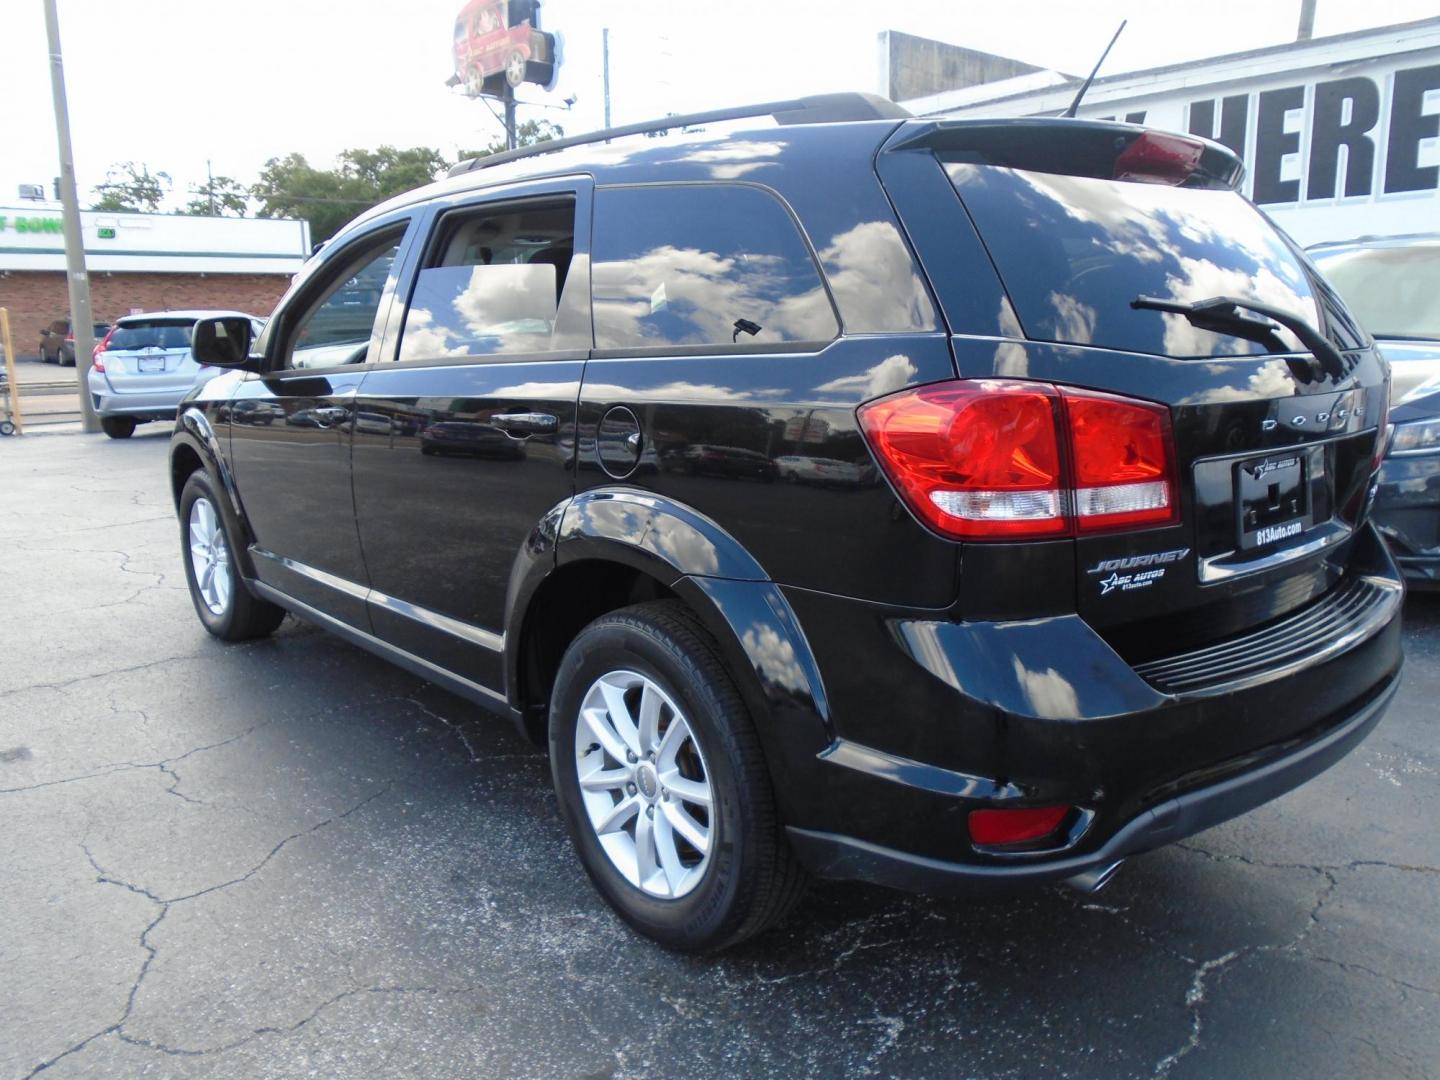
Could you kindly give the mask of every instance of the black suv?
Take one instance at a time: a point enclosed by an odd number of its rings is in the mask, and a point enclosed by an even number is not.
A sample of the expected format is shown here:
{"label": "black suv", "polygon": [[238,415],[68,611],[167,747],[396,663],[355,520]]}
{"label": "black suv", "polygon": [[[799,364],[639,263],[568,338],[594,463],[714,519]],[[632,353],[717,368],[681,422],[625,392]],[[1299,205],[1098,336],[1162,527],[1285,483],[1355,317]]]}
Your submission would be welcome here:
{"label": "black suv", "polygon": [[1096,889],[1122,859],[1202,829],[1279,795],[1336,762],[1375,726],[1398,683],[1402,582],[1367,517],[1383,433],[1388,369],[1301,251],[1235,190],[1242,163],[1220,145],[1127,125],[1062,119],[979,122],[909,118],[887,102],[847,95],[692,117],[571,139],[479,160],[361,216],[304,268],[253,346],[247,320],[202,320],[193,347],[204,362],[231,367],[182,404],[170,455],[194,607],[210,633],[231,641],[270,633],[288,610],[510,719],[549,749],[558,801],[583,864],[604,897],[639,931],[675,948],[714,948],[759,932],[787,912],[808,874],[946,892],[1061,879]]}

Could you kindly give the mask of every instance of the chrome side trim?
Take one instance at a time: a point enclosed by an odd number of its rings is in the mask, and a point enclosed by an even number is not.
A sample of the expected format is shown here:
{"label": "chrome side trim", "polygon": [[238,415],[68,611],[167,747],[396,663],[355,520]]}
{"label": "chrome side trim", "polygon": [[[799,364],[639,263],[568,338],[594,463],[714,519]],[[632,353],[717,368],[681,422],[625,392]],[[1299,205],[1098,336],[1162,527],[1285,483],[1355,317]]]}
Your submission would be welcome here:
{"label": "chrome side trim", "polygon": [[374,605],[498,653],[503,652],[505,640],[504,635],[495,633],[388,595],[372,588],[368,593],[368,600]]}
{"label": "chrome side trim", "polygon": [[258,594],[298,616],[336,634],[357,645],[418,675],[461,695],[499,708],[508,715],[514,716],[514,712],[503,695],[419,657],[321,611],[261,581],[249,580],[245,583]]}
{"label": "chrome side trim", "polygon": [[497,653],[504,650],[504,636],[401,600],[339,576],[267,551],[252,545],[251,553],[265,558],[296,574],[356,599],[366,601],[423,624]]}
{"label": "chrome side trim", "polygon": [[345,578],[270,552],[256,545],[250,545],[250,555],[262,557],[294,573],[361,601],[366,600],[370,593],[370,588]]}

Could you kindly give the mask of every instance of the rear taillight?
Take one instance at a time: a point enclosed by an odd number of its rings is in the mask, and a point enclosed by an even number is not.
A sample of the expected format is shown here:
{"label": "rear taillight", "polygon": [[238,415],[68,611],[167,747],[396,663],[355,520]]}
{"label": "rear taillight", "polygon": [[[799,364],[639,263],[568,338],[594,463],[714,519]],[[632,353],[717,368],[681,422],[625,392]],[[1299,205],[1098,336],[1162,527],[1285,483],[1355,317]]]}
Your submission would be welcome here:
{"label": "rear taillight", "polygon": [[909,507],[926,523],[946,537],[965,539],[1041,538],[1169,524],[1178,519],[1178,504],[1169,413],[1162,405],[1042,384],[997,379],[940,383],[901,392],[860,407],[859,422],[883,469]]}
{"label": "rear taillight", "polygon": [[1204,143],[1175,134],[1146,131],[1117,156],[1114,168],[1114,178],[1118,180],[1172,185],[1177,186],[1184,183],[1198,168],[1204,152]]}
{"label": "rear taillight", "polygon": [[102,358],[102,354],[108,349],[110,340],[114,333],[114,328],[112,327],[95,347],[92,354],[92,365],[93,369],[102,373],[106,370]]}
{"label": "rear taillight", "polygon": [[1074,808],[1065,805],[1008,809],[985,809],[970,812],[968,823],[972,841],[979,846],[999,846],[1036,841],[1051,836]]}

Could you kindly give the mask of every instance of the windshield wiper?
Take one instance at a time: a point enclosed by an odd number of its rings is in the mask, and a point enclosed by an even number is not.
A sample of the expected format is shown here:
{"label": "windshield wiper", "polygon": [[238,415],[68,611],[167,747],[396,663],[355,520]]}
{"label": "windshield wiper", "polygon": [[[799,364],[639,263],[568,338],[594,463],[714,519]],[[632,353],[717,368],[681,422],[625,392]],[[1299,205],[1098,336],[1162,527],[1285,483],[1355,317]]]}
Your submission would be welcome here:
{"label": "windshield wiper", "polygon": [[[1130,306],[1136,309],[1149,309],[1185,315],[1190,323],[1200,329],[1246,337],[1268,345],[1267,337],[1279,345],[1275,323],[1291,331],[1316,358],[1322,369],[1336,379],[1343,379],[1348,372],[1347,364],[1336,347],[1314,327],[1289,311],[1254,300],[1224,296],[1217,296],[1188,303],[1141,295],[1134,299]],[[1246,311],[1257,313],[1265,319],[1247,315]]]}

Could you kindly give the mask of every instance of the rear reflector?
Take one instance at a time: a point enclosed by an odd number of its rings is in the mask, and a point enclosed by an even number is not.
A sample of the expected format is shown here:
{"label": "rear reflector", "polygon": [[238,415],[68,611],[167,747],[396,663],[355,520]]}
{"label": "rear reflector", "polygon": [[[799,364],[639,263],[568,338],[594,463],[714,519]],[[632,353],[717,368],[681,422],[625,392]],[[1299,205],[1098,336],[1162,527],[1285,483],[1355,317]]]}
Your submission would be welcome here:
{"label": "rear reflector", "polygon": [[969,813],[969,828],[972,841],[980,846],[999,846],[1039,840],[1051,835],[1071,812],[1074,807],[1061,805],[1029,808],[976,810]]}
{"label": "rear reflector", "polygon": [[860,407],[859,422],[884,470],[908,506],[927,524],[945,536],[961,539],[1041,538],[1169,524],[1178,519],[1178,506],[1169,412],[1164,406],[1114,396],[1013,380],[950,381],[904,391]]}

